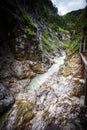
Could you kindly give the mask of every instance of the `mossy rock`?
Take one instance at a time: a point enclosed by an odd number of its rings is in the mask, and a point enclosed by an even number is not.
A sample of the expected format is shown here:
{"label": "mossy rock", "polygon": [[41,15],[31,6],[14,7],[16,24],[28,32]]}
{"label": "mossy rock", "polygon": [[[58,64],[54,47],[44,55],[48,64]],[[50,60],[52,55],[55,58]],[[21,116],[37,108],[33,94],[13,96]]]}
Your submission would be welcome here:
{"label": "mossy rock", "polygon": [[27,26],[26,26],[24,30],[25,33],[32,36],[35,36],[35,34],[33,30]]}
{"label": "mossy rock", "polygon": [[20,100],[16,101],[17,107],[17,112],[15,122],[13,126],[14,128],[14,130],[21,129],[19,130],[24,130],[26,128],[27,122],[28,124],[30,120],[33,119],[34,115],[32,111],[33,110],[33,106],[29,101],[25,101]]}
{"label": "mossy rock", "polygon": [[23,111],[27,110],[28,111],[32,111],[32,107],[33,108],[31,104],[27,101],[28,102],[22,102],[20,99],[18,102],[17,100],[18,109],[17,114],[18,118],[23,112]]}
{"label": "mossy rock", "polygon": [[24,116],[23,119],[23,123],[25,123],[31,120],[34,116],[34,115],[31,111],[27,111]]}

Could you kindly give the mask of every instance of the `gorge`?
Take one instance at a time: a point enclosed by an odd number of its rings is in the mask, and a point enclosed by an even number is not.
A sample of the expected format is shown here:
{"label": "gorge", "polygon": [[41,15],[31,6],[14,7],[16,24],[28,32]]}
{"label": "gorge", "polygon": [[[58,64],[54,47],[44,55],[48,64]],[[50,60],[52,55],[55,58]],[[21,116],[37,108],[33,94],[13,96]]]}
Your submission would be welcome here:
{"label": "gorge", "polygon": [[[80,42],[81,44],[84,37],[83,29],[87,27],[87,6],[83,9],[69,13],[63,16],[59,16],[57,8],[53,4],[50,0],[16,0],[12,1],[8,0],[1,0],[0,3],[0,58],[0,130],[45,130],[53,128],[57,130],[87,130],[87,108],[84,103],[85,97],[85,90],[84,67],[81,58],[79,54]],[[87,51],[87,44],[85,46]]]}

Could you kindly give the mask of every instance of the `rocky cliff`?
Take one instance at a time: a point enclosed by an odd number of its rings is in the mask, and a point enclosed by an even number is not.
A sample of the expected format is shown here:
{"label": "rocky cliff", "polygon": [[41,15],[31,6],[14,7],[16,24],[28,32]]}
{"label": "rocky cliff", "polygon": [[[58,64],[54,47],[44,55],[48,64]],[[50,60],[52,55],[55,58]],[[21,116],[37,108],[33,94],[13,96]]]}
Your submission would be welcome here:
{"label": "rocky cliff", "polygon": [[[63,30],[63,28],[61,32],[61,28],[59,26],[60,20],[61,20],[57,13],[57,8],[53,6],[52,2],[49,0],[37,0],[39,1],[33,0],[16,0],[12,1],[8,0],[1,0],[0,3],[0,74],[1,90],[3,85],[3,94],[5,90],[4,87],[8,88],[11,93],[14,94],[19,93],[19,92],[24,90],[26,86],[30,84],[29,83],[32,77],[33,77],[38,73],[42,73],[46,71],[52,63],[49,56],[48,57],[48,53],[55,55],[55,51],[61,54],[62,43],[62,39],[67,38],[68,36],[68,32]],[[10,104],[9,99],[6,101],[9,102],[7,108],[11,103],[12,105],[12,100]],[[4,103],[4,95],[3,98],[0,98]],[[0,106],[1,112],[2,110],[2,103]],[[13,101],[14,103],[14,99],[12,97]]]}

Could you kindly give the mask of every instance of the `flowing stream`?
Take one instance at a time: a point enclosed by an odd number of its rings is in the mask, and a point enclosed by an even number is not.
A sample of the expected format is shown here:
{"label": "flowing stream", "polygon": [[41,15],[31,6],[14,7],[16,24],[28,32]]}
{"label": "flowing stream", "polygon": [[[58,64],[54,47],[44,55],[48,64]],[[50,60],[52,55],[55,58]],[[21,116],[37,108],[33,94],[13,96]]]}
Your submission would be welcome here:
{"label": "flowing stream", "polygon": [[53,59],[54,63],[51,67],[52,68],[49,68],[47,72],[43,74],[39,74],[34,78],[32,80],[29,85],[27,89],[28,90],[30,91],[31,89],[31,91],[36,90],[49,78],[49,76],[53,75],[53,73],[58,72],[61,65],[64,64],[64,60],[66,57],[66,56],[65,52],[62,52],[62,56],[60,57],[56,57]]}

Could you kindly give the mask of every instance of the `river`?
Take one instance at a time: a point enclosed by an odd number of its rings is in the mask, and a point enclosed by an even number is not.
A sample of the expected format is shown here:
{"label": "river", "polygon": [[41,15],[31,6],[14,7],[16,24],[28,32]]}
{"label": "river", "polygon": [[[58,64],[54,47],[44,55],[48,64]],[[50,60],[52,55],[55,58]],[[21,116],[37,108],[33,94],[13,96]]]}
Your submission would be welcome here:
{"label": "river", "polygon": [[57,56],[53,59],[54,63],[48,70],[47,72],[43,74],[39,74],[34,78],[33,78],[28,87],[27,90],[31,91],[36,90],[48,79],[52,74],[53,76],[53,73],[58,72],[60,67],[60,66],[64,64],[64,59],[66,58],[66,54],[63,50],[62,55],[61,57],[57,57]]}

